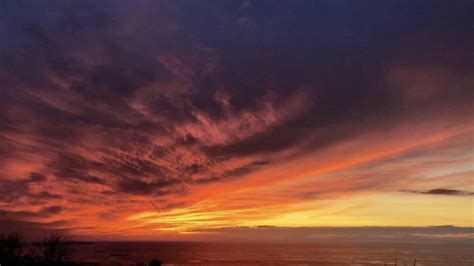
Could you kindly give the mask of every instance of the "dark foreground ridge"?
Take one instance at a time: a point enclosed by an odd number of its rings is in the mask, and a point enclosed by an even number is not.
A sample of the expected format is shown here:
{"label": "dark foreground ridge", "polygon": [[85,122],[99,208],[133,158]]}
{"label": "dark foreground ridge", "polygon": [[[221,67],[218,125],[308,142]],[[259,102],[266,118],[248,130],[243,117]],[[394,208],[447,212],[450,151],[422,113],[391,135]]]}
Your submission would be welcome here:
{"label": "dark foreground ridge", "polygon": [[[74,261],[73,259],[77,245],[89,244],[86,242],[71,241],[64,236],[58,233],[52,233],[47,237],[40,241],[36,242],[25,242],[21,233],[11,233],[6,235],[1,233],[0,238],[0,265],[25,266],[33,265],[48,266],[93,266],[100,265],[99,263],[83,261]],[[161,260],[154,258],[147,263],[143,262],[137,262],[135,266],[160,266],[163,264]]]}

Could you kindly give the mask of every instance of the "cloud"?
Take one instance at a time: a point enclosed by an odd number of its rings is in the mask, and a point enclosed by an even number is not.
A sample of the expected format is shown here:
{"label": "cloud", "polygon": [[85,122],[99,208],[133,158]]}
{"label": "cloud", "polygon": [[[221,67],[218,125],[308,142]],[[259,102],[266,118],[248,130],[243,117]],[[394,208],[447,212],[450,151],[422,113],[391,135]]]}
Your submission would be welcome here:
{"label": "cloud", "polygon": [[30,186],[36,183],[46,182],[46,177],[40,174],[35,172],[31,172],[28,178],[24,179],[6,180],[0,180],[0,198],[3,201],[11,202],[21,197],[31,195],[29,191],[30,190]]}
{"label": "cloud", "polygon": [[17,219],[24,219],[39,218],[50,217],[57,214],[61,213],[63,210],[63,206],[59,206],[55,205],[57,206],[51,206],[42,208],[37,211],[13,211],[1,210],[0,213],[2,217],[2,218]]}
{"label": "cloud", "polygon": [[[150,183],[145,182],[135,179],[123,179],[118,185],[121,192],[129,193],[133,194],[144,195],[154,194],[161,195],[171,193],[177,193],[173,188],[180,184],[182,182],[178,179],[174,179],[162,180],[156,182]],[[178,190],[181,191],[181,186]]]}
{"label": "cloud", "polygon": [[404,192],[414,193],[430,195],[439,195],[458,196],[469,196],[474,195],[474,193],[472,192],[459,190],[453,189],[440,188],[436,189],[432,189],[427,191],[409,191],[405,190]]}
{"label": "cloud", "polygon": [[39,215],[44,216],[49,216],[57,214],[63,211],[63,207],[61,206],[52,206],[44,208],[39,212]]}
{"label": "cloud", "polygon": [[35,172],[32,172],[30,175],[29,183],[30,182],[42,182],[46,181],[46,177],[45,176]]}
{"label": "cloud", "polygon": [[[462,2],[425,6],[421,14],[417,5],[395,4],[349,6],[332,3],[285,2],[268,4],[248,1],[221,5],[209,2],[142,1],[133,5],[108,1],[28,3],[29,9],[12,0],[3,6],[0,31],[5,38],[0,43],[0,79],[3,85],[0,103],[0,207],[14,218],[20,217],[47,225],[49,219],[73,220],[80,233],[92,235],[97,232],[122,233],[136,226],[146,227],[141,220],[127,220],[137,214],[164,210],[172,221],[165,225],[185,232],[202,224],[210,227],[243,225],[253,220],[263,220],[310,208],[302,205],[315,201],[337,200],[349,196],[398,191],[408,187],[415,193],[457,195],[471,194],[462,190],[436,189],[425,191],[426,187],[465,187],[471,171],[467,169],[471,114],[471,76],[465,60],[470,47],[466,38],[470,17]],[[117,228],[109,228],[102,217],[112,217]],[[355,23],[348,18],[364,17]]]}

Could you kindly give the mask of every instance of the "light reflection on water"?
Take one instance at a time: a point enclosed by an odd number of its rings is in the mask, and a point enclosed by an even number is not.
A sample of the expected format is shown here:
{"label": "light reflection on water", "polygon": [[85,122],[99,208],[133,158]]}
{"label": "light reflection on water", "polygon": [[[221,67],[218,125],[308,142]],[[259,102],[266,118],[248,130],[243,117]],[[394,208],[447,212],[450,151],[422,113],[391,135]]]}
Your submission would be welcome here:
{"label": "light reflection on water", "polygon": [[189,242],[98,242],[94,244],[79,246],[76,257],[79,261],[98,262],[104,265],[129,265],[136,262],[147,261],[154,257],[161,259],[168,265],[288,265],[366,265],[370,264],[379,265],[413,265],[416,258],[416,265],[474,265],[473,246],[468,244],[398,244],[381,243],[359,244],[350,243],[312,244],[297,244],[215,243]]}

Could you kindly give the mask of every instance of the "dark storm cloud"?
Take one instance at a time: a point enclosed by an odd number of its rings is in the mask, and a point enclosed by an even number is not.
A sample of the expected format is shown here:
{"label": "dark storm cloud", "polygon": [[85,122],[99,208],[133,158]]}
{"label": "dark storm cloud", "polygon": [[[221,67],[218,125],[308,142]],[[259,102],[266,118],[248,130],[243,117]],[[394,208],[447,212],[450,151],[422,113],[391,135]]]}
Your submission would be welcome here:
{"label": "dark storm cloud", "polygon": [[[138,127],[135,123],[123,120],[123,115],[132,112],[127,103],[137,89],[172,79],[174,74],[162,63],[153,59],[154,55],[170,53],[195,54],[200,50],[182,39],[185,34],[192,35],[193,41],[217,51],[221,67],[214,73],[203,73],[192,60],[188,62],[197,74],[193,77],[192,94],[185,94],[186,100],[159,96],[147,99],[145,103],[153,113],[165,115],[176,120],[192,119],[190,105],[214,118],[221,118],[221,107],[213,99],[217,89],[224,86],[231,95],[230,104],[237,110],[256,106],[254,99],[262,97],[270,90],[284,97],[290,95],[294,88],[317,82],[319,88],[309,88],[318,100],[305,114],[274,129],[270,129],[242,142],[210,148],[212,156],[225,152],[234,155],[277,151],[293,145],[312,134],[312,129],[337,124],[342,125],[354,119],[369,121],[383,114],[397,114],[401,106],[393,91],[384,89],[383,79],[386,69],[385,62],[393,60],[395,41],[407,33],[399,32],[400,24],[417,26],[420,30],[437,20],[441,13],[445,16],[444,25],[436,25],[433,32],[423,37],[422,43],[429,46],[429,40],[441,36],[461,38],[459,26],[453,31],[448,25],[465,26],[466,16],[460,7],[465,3],[453,3],[440,10],[436,4],[426,6],[419,0],[412,5],[390,1],[378,6],[363,3],[356,6],[345,2],[334,4],[324,1],[309,3],[297,1],[289,3],[253,3],[241,11],[240,3],[215,5],[211,2],[199,3],[142,3],[128,11],[125,4],[117,5],[107,1],[99,3],[92,2],[35,4],[35,12],[24,10],[21,5],[12,1],[5,4],[8,11],[2,31],[11,33],[3,46],[15,52],[3,55],[13,61],[13,68],[17,66],[20,74],[29,71],[35,78],[30,85],[55,93],[54,86],[46,76],[47,70],[70,83],[70,89],[80,97],[67,103],[82,112],[78,114],[65,113],[54,108],[40,107],[36,110],[44,121],[37,128],[46,137],[74,140],[81,137],[76,130],[80,121],[109,127]],[[90,65],[75,54],[91,57],[98,56],[100,63]],[[252,22],[256,27],[242,29],[236,16]],[[164,8],[168,11],[163,18],[152,18],[158,8]],[[133,21],[130,31],[122,29],[128,21],[143,15],[143,20]],[[363,18],[355,22],[350,19],[360,12]],[[31,59],[22,61],[14,54],[23,54]],[[105,105],[105,112],[96,112],[97,105]],[[324,137],[315,139],[315,143],[327,143]],[[202,9],[212,12],[201,13],[195,11]],[[36,69],[22,67],[32,64]],[[413,11],[423,7],[423,13]],[[51,127],[57,121],[61,126]]]}

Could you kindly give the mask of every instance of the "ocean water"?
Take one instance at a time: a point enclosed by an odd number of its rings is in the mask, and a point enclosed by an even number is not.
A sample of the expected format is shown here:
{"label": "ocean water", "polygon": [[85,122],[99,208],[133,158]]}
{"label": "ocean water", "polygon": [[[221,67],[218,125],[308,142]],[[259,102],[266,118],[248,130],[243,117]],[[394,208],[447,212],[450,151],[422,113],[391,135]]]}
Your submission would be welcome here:
{"label": "ocean water", "polygon": [[416,258],[416,265],[474,265],[474,252],[472,244],[426,244],[374,243],[364,244],[356,243],[304,244],[295,244],[217,243],[187,242],[97,242],[92,244],[79,246],[75,259],[81,261],[96,262],[102,265],[129,265],[142,261],[146,262],[155,257],[159,258],[167,265],[385,265],[414,265]]}

